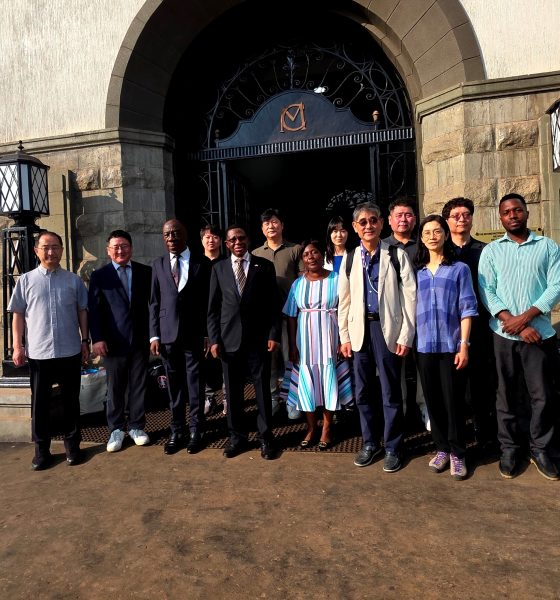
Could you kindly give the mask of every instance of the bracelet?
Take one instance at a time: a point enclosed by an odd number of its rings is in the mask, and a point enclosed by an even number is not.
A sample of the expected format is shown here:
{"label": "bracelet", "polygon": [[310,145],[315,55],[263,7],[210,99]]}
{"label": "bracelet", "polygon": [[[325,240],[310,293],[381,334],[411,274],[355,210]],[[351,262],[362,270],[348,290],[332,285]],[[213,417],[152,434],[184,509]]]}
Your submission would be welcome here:
{"label": "bracelet", "polygon": [[83,338],[81,341],[82,344],[84,344],[84,343],[89,345],[91,343],[91,339],[89,338]]}
{"label": "bracelet", "polygon": [[466,345],[468,347],[472,344],[467,340],[460,340],[460,342],[458,343]]}

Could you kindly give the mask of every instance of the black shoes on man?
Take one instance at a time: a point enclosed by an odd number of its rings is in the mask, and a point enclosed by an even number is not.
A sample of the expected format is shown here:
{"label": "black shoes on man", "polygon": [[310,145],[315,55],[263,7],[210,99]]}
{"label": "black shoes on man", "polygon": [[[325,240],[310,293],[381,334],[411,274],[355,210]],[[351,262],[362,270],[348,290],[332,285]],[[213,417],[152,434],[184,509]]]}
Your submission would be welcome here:
{"label": "black shoes on man", "polygon": [[200,451],[202,447],[202,435],[197,432],[191,432],[188,437],[181,433],[173,432],[164,445],[164,453],[167,455],[171,455],[176,453],[186,447],[188,454],[194,454]]}
{"label": "black shoes on man", "polygon": [[[556,465],[552,462],[545,450],[532,450],[530,453],[530,462],[534,464],[540,474],[547,479],[555,481],[560,479],[560,474]],[[519,462],[515,449],[505,449],[502,453],[499,464],[499,471],[503,478],[510,479],[514,478],[519,472]]]}
{"label": "black shoes on man", "polygon": [[[224,449],[223,454],[225,458],[233,458],[248,450],[248,443],[245,441],[241,441],[233,444],[230,440]],[[271,460],[275,458],[277,454],[277,452],[272,442],[268,441],[262,441],[260,447],[261,457],[266,460]]]}

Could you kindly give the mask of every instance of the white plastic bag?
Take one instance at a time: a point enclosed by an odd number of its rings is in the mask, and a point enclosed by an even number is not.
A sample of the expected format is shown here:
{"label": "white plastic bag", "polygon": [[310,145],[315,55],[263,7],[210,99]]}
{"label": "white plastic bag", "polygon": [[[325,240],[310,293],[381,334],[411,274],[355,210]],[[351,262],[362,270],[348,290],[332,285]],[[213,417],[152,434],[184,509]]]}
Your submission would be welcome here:
{"label": "white plastic bag", "polygon": [[80,397],[80,414],[86,414],[103,411],[106,399],[107,389],[106,374],[105,370],[102,366],[101,368],[94,368],[82,369]]}

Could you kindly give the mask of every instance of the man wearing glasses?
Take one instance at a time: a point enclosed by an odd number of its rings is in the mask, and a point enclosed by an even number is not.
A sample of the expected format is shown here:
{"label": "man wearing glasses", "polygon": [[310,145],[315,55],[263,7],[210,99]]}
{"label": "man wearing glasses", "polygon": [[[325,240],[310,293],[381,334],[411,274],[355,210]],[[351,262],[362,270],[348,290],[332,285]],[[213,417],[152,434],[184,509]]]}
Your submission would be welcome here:
{"label": "man wearing glasses", "polygon": [[[378,206],[372,203],[363,203],[356,207],[353,214],[353,227],[360,239],[360,246],[344,258],[339,277],[339,296],[338,319],[342,356],[349,358],[353,355],[356,400],[360,416],[363,445],[354,462],[355,466],[364,467],[372,463],[381,450],[374,428],[375,400],[375,374],[377,369],[381,386],[384,420],[384,434],[385,456],[383,470],[390,473],[399,470],[402,465],[400,451],[404,433],[402,396],[400,378],[401,358],[407,355],[413,344],[415,328],[416,283],[411,263],[405,252],[398,248],[394,251],[398,266],[398,273],[388,245],[379,238],[384,223]],[[348,260],[352,261],[350,270],[345,264]]]}
{"label": "man wearing glasses", "polygon": [[[163,227],[163,240],[168,252],[153,261],[150,307],[150,350],[153,355],[162,357],[167,378],[171,412],[171,434],[164,446],[164,454],[174,454],[186,446],[188,453],[193,454],[201,450],[204,419],[205,387],[201,369],[205,348],[206,320],[211,263],[206,257],[193,255],[187,245],[187,233],[183,224],[174,218],[166,222]],[[188,389],[189,405],[189,437],[185,432],[186,408],[186,393]]]}
{"label": "man wearing glasses", "polygon": [[473,226],[474,204],[469,198],[458,197],[450,200],[443,206],[442,215],[450,229],[452,244],[458,260],[466,264],[470,270],[474,289],[477,300],[479,317],[472,317],[470,341],[469,363],[467,370],[469,397],[474,419],[475,435],[479,451],[483,454],[496,452],[497,436],[497,428],[495,412],[496,389],[497,385],[495,370],[492,335],[489,325],[490,315],[481,301],[478,283],[478,267],[481,254],[486,244],[472,237],[471,232]]}
{"label": "man wearing glasses", "polygon": [[131,260],[133,251],[131,235],[124,230],[113,230],[107,238],[107,254],[112,261],[92,273],[89,289],[89,321],[94,353],[103,357],[106,370],[108,387],[106,412],[110,436],[106,447],[108,452],[115,452],[121,449],[127,429],[126,406],[126,395],[128,389],[128,434],[137,446],[147,445],[150,440],[145,431],[145,398],[149,353],[148,311],[151,281],[151,268]]}
{"label": "man wearing glasses", "polygon": [[249,254],[249,239],[244,229],[237,225],[231,225],[226,232],[226,247],[231,253],[231,257],[215,264],[212,270],[208,311],[208,334],[211,353],[214,358],[221,358],[228,401],[227,408],[227,417],[230,439],[224,451],[225,458],[233,458],[248,449],[248,435],[244,405],[244,389],[246,374],[250,374],[255,390],[258,413],[257,422],[262,458],[268,460],[274,458],[275,452],[271,422],[272,414],[270,384],[271,354],[278,349],[281,335],[281,303],[274,266],[269,260]]}
{"label": "man wearing glasses", "polygon": [[50,403],[53,384],[58,384],[64,415],[62,425],[67,464],[72,466],[81,463],[79,416],[80,412],[79,398],[81,378],[81,364],[89,359],[89,349],[87,307],[87,291],[81,279],[75,274],[60,268],[63,249],[62,239],[54,232],[42,231],[36,240],[34,250],[40,263],[37,268],[21,275],[18,280],[8,308],[13,314],[13,360],[16,367],[22,366],[27,358],[29,364],[32,400],[32,438],[35,444],[35,455],[32,461],[32,468],[38,471],[49,467],[54,459],[51,454]]}

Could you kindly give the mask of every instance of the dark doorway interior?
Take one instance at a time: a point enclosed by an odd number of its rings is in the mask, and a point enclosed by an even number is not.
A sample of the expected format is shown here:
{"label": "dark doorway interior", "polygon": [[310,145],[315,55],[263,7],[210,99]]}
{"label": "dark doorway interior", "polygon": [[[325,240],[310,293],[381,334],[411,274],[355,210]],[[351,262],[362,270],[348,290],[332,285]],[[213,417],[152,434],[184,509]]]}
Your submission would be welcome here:
{"label": "dark doorway interior", "polygon": [[278,208],[284,214],[286,239],[298,242],[311,237],[324,241],[328,222],[334,216],[340,214],[347,222],[350,228],[351,210],[347,204],[337,203],[335,198],[342,195],[346,197],[351,193],[362,192],[369,189],[369,153],[367,148],[350,148],[337,150],[326,150],[228,162],[229,172],[243,181],[250,209],[250,222],[245,224],[249,227],[254,246],[263,243],[259,218],[260,213],[270,207]]}

